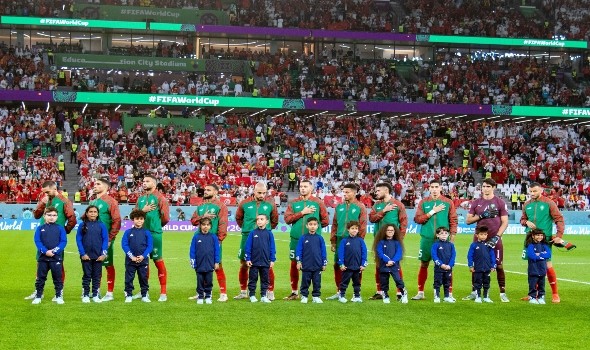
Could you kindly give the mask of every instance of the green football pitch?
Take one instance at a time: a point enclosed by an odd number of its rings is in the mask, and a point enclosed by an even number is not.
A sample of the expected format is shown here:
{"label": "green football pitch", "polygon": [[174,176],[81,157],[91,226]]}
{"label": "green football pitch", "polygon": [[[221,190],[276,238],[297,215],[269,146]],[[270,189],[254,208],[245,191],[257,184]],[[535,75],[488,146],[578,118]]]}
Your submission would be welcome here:
{"label": "green football pitch", "polygon": [[[457,265],[454,270],[454,294],[457,304],[433,304],[432,299],[432,266],[429,272],[425,301],[411,301],[406,305],[394,302],[389,305],[367,299],[374,293],[374,263],[370,266],[363,280],[362,294],[364,302],[360,304],[327,301],[323,304],[302,304],[297,301],[282,301],[290,292],[289,280],[288,237],[285,233],[276,234],[277,252],[275,292],[277,300],[270,304],[252,304],[245,300],[235,301],[231,298],[239,292],[237,253],[240,235],[230,235],[224,243],[224,266],[228,281],[229,302],[200,305],[187,299],[195,292],[195,276],[188,263],[188,248],[192,233],[164,233],[164,254],[168,272],[168,302],[158,303],[159,286],[153,265],[150,281],[152,304],[146,304],[136,300],[130,304],[123,303],[124,265],[119,238],[115,252],[117,273],[115,301],[101,304],[81,304],[81,270],[73,233],[69,236],[65,264],[67,274],[64,306],[50,302],[53,288],[50,278],[46,286],[46,296],[40,306],[23,299],[34,290],[35,269],[33,236],[31,231],[5,231],[0,234],[1,255],[0,292],[1,327],[0,334],[0,348],[5,349],[121,349],[138,348],[161,349],[383,349],[589,349],[588,328],[590,316],[590,236],[569,237],[579,246],[575,251],[553,251],[562,302],[558,304],[531,305],[519,299],[527,294],[526,262],[520,258],[523,236],[508,236],[504,237],[507,290],[511,303],[500,303],[495,273],[492,277],[491,296],[494,304],[479,304],[459,300],[470,292],[470,276],[466,265],[466,252],[472,236],[466,235],[457,236]],[[411,297],[416,291],[418,235],[409,235],[406,239],[406,256],[403,262],[404,278]],[[328,253],[330,264],[323,276],[322,298],[334,294],[332,254]],[[214,301],[219,296],[214,276]],[[102,291],[106,290],[106,274],[103,273]]]}

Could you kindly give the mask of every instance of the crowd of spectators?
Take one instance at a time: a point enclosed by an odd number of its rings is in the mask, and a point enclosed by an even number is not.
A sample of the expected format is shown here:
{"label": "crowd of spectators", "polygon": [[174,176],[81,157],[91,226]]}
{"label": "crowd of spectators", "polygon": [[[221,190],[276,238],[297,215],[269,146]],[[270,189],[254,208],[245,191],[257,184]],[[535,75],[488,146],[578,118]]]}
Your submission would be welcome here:
{"label": "crowd of spectators", "polygon": [[[403,1],[400,7],[393,7],[386,1],[360,0],[306,0],[293,2],[284,0],[261,0],[257,1],[243,0],[228,3],[210,0],[98,0],[93,3],[108,5],[158,7],[163,8],[210,9],[226,12],[232,25],[245,26],[280,27],[291,27],[338,30],[379,31],[386,32],[397,31],[413,33],[502,37],[564,38],[571,39],[588,40],[590,36],[588,0],[544,0],[533,4],[539,10],[537,14],[524,16],[519,9],[521,1],[495,0],[459,0],[449,1],[437,0]],[[4,15],[54,17],[72,17],[74,13],[73,0],[36,1],[20,2],[0,0],[0,10]]]}
{"label": "crowd of spectators", "polygon": [[62,183],[62,176],[59,172],[57,164],[63,157],[62,149],[56,144],[56,134],[59,133],[56,122],[59,124],[51,113],[47,113],[41,110],[33,110],[27,111],[22,109],[10,110],[4,105],[0,109],[0,201],[4,201],[20,203],[27,203],[37,201],[41,192],[41,184],[47,180],[51,180]]}
{"label": "crowd of spectators", "polygon": [[[223,116],[210,116],[205,132],[193,132],[172,127],[146,129],[139,125],[126,134],[121,127],[111,128],[111,120],[119,120],[119,115],[103,113],[83,116],[79,113],[12,110],[0,108],[0,155],[1,163],[0,196],[3,201],[26,203],[37,199],[41,182],[48,179],[62,182],[56,163],[64,158],[64,150],[56,142],[56,133],[62,134],[64,143],[75,142],[80,147],[70,160],[79,170],[79,196],[82,203],[91,197],[94,178],[108,178],[113,184],[112,195],[120,201],[134,203],[141,192],[141,180],[145,174],[155,175],[173,204],[195,204],[204,185],[217,182],[227,203],[234,204],[252,193],[252,185],[259,180],[268,183],[277,204],[287,201],[286,191],[296,190],[298,181],[308,179],[313,182],[318,196],[331,206],[342,200],[341,186],[348,181],[358,183],[363,202],[370,205],[372,189],[377,182],[386,181],[392,182],[396,197],[411,208],[428,193],[428,182],[433,179],[441,179],[444,194],[453,199],[458,206],[467,206],[470,200],[481,196],[481,188],[474,178],[492,177],[499,183],[500,194],[509,198],[513,192],[526,193],[527,183],[535,181],[543,183],[560,208],[575,210],[587,210],[590,196],[590,128],[539,122],[462,122],[456,119],[442,120],[386,118],[378,116],[359,118],[326,115],[311,117],[294,114],[255,116],[227,114]],[[470,152],[463,162],[465,150]]]}

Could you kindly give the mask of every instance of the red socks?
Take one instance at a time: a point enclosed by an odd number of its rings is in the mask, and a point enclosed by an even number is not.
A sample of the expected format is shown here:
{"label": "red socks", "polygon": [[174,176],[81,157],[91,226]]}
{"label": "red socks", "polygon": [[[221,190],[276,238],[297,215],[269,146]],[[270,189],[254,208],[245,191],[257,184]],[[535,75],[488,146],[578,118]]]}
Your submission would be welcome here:
{"label": "red socks", "polygon": [[268,291],[274,291],[274,286],[275,278],[274,269],[271,267],[269,270],[269,284]]}
{"label": "red socks", "polygon": [[339,290],[342,279],[342,270],[341,272],[340,267],[338,264],[334,264],[334,274],[336,286],[337,290]]}
{"label": "red socks", "polygon": [[418,277],[418,290],[419,292],[423,292],[424,291],[425,283],[427,279],[428,275],[428,269],[427,267],[423,267],[421,266],[419,270]]}
{"label": "red socks", "polygon": [[111,293],[114,291],[115,279],[115,270],[114,266],[107,266],[105,267],[107,274],[107,292]]}
{"label": "red socks", "polygon": [[292,291],[296,291],[298,290],[299,280],[299,272],[297,269],[297,262],[295,261],[291,261],[290,270],[290,277],[291,289]]}
{"label": "red socks", "polygon": [[239,279],[240,287],[241,291],[247,290],[248,278],[248,267],[246,266],[240,266],[239,273]]}
{"label": "red socks", "polygon": [[557,279],[555,271],[553,267],[551,267],[547,269],[547,278],[549,282],[553,294],[558,294]]}
{"label": "red socks", "polygon": [[167,275],[167,271],[163,259],[154,262],[158,271],[158,277],[160,284],[161,290],[161,294],[166,294]]}
{"label": "red socks", "polygon": [[216,272],[216,275],[221,294],[226,294],[226,279],[225,272],[224,272],[222,264],[220,262],[218,270],[214,271]]}

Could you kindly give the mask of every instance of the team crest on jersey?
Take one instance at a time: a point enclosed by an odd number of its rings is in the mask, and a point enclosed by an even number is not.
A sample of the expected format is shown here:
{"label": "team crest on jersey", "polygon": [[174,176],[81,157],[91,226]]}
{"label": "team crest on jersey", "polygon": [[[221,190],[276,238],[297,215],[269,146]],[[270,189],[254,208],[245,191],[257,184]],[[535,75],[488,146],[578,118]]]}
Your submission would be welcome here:
{"label": "team crest on jersey", "polygon": [[258,235],[254,235],[254,238],[258,238]]}
{"label": "team crest on jersey", "polygon": [[356,210],[354,207],[351,211],[352,215],[353,214],[357,211]]}
{"label": "team crest on jersey", "polygon": [[348,243],[345,245],[349,246],[350,244],[350,242],[346,242]]}
{"label": "team crest on jersey", "polygon": [[540,210],[544,210],[545,208],[545,206],[543,205],[541,205],[539,206]]}
{"label": "team crest on jersey", "polygon": [[308,240],[307,240],[303,243],[308,243],[310,241]]}
{"label": "team crest on jersey", "polygon": [[197,243],[202,243],[201,239],[200,241],[199,239]]}
{"label": "team crest on jersey", "polygon": [[267,205],[263,205],[262,208],[263,210],[267,210],[268,208],[268,206]]}

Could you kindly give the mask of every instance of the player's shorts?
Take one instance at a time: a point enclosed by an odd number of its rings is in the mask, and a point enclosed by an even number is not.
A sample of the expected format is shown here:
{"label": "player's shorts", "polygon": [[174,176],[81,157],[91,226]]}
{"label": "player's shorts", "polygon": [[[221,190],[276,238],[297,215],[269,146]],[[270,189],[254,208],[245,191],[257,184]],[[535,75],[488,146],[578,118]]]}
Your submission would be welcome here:
{"label": "player's shorts", "polygon": [[[503,263],[503,257],[504,253],[503,248],[503,241],[504,240],[500,239],[494,248],[494,255],[496,259],[496,264],[498,265],[502,265]],[[474,235],[473,240],[473,242],[477,242],[478,240],[476,235]],[[488,241],[490,237],[488,237]]]}
{"label": "player's shorts", "polygon": [[418,259],[421,261],[428,262],[432,259],[431,255],[431,251],[434,241],[434,239],[430,239],[422,237],[421,236],[418,255]]}
{"label": "player's shorts", "polygon": [[289,259],[292,261],[296,261],[296,250],[299,240],[299,239],[290,238],[289,251]]}
{"label": "player's shorts", "polygon": [[153,245],[153,249],[151,253],[150,254],[150,258],[155,261],[157,261],[163,259],[162,242],[162,233],[156,233],[152,232]]}
{"label": "player's shorts", "polygon": [[238,252],[238,259],[244,261],[245,259],[245,245],[249,234],[246,234],[242,233],[242,234],[239,251]]}
{"label": "player's shorts", "polygon": [[102,265],[105,267],[114,265],[114,251],[113,247],[116,239],[115,237],[109,244],[107,251],[107,256]]}

